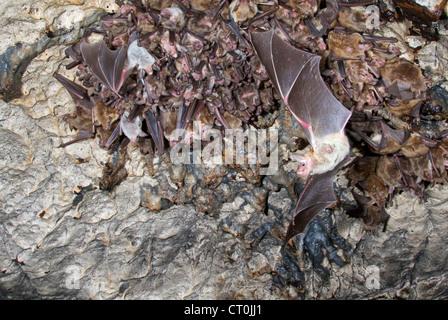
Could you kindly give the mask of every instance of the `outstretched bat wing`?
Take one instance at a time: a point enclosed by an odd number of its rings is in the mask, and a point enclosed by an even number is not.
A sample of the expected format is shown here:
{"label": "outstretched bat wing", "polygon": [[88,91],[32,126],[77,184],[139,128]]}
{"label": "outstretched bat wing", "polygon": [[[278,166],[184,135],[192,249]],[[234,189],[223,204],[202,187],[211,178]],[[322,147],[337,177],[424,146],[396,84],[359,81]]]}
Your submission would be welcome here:
{"label": "outstretched bat wing", "polygon": [[294,210],[292,221],[289,225],[288,229],[286,233],[284,243],[286,244],[290,238],[304,231],[305,228],[312,219],[320,212],[336,202],[337,200],[334,194],[333,185],[333,180],[336,173],[345,162],[345,160],[332,170],[321,174],[313,175],[309,178],[305,187],[301,193],[298,201]]}
{"label": "outstretched bat wing", "polygon": [[104,85],[118,95],[118,92],[126,79],[132,70],[127,64],[127,50],[125,46],[117,50],[110,50],[102,41],[90,44],[86,43],[81,43],[81,52],[85,61],[96,78]]}
{"label": "outstretched bat wing", "polygon": [[284,41],[273,31],[258,33],[251,33],[251,37],[254,47],[272,82],[280,94],[283,100],[303,129],[311,145],[315,150],[318,142],[330,134],[337,133],[342,133],[351,114],[333,95],[321,77],[319,67],[321,57],[298,49],[291,46]]}

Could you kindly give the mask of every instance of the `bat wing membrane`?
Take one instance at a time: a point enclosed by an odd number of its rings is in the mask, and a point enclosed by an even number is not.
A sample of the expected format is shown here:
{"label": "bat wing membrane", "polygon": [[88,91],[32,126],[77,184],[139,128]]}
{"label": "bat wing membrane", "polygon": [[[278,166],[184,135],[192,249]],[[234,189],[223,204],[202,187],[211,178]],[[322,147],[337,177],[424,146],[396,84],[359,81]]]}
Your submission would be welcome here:
{"label": "bat wing membrane", "polygon": [[331,133],[342,132],[350,116],[351,112],[341,105],[331,92],[321,77],[319,67],[321,57],[290,46],[272,31],[251,34],[252,43],[272,82],[281,95],[284,101],[303,129],[311,145],[316,149],[316,141]]}
{"label": "bat wing membrane", "polygon": [[336,202],[337,200],[334,193],[333,186],[333,181],[335,173],[339,170],[342,165],[341,163],[334,169],[324,173],[311,176],[308,181],[305,187],[300,194],[299,199],[295,208],[292,220],[288,227],[285,238],[285,244],[292,237],[304,231],[305,228],[312,219],[320,212]]}
{"label": "bat wing membrane", "polygon": [[271,30],[267,32],[251,33],[251,39],[258,56],[265,67],[270,79],[281,95],[283,100],[286,102],[289,94],[301,71],[304,65],[299,62],[305,58],[310,58],[314,55],[305,52],[301,53],[308,57],[298,54],[297,50],[291,51],[293,48],[286,43]]}
{"label": "bat wing membrane", "polygon": [[288,104],[292,112],[299,118],[311,127],[306,133],[313,147],[315,147],[315,141],[319,141],[329,134],[338,133],[342,133],[352,113],[339,103],[323,80],[320,74],[319,68],[320,56],[314,56],[306,62],[298,79],[294,84],[288,99]]}
{"label": "bat wing membrane", "polygon": [[93,108],[93,104],[91,99],[86,89],[85,88],[70,80],[56,72],[55,71],[54,76],[67,90],[75,102],[79,103],[81,106],[90,111]]}
{"label": "bat wing membrane", "polygon": [[275,77],[282,96],[285,102],[289,100],[289,96],[293,89],[294,85],[300,78],[303,73],[303,70],[307,62],[317,56],[292,47],[284,41],[271,30],[272,35],[271,46],[271,52]]}
{"label": "bat wing membrane", "polygon": [[81,51],[84,59],[92,72],[98,80],[99,80],[107,87],[118,95],[118,92],[132,69],[126,67],[127,57],[127,52],[125,46],[117,50],[110,50],[102,41],[90,44],[86,43],[81,43]]}
{"label": "bat wing membrane", "polygon": [[273,63],[272,54],[272,48],[271,43],[273,35],[273,30],[268,32],[263,32],[251,33],[251,40],[253,44],[255,50],[259,58],[266,70],[271,81],[280,94],[282,92],[279,86],[276,75]]}
{"label": "bat wing membrane", "polygon": [[144,114],[145,114],[146,121],[149,132],[152,138],[155,143],[157,148],[160,155],[164,153],[165,151],[164,146],[164,142],[163,129],[162,129],[160,121],[159,116],[154,114],[151,110],[147,110]]}

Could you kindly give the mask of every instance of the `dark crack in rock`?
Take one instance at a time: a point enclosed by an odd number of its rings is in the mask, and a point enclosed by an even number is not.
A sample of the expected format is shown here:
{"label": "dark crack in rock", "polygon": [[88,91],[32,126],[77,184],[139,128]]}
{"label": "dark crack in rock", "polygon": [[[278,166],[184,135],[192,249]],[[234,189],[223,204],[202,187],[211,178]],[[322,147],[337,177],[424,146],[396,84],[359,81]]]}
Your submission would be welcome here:
{"label": "dark crack in rock", "polygon": [[84,36],[90,26],[99,20],[105,13],[103,10],[98,9],[95,13],[83,20],[77,27],[70,30],[61,29],[50,33],[41,40],[32,44],[18,43],[8,48],[4,53],[0,55],[0,95],[6,102],[10,101],[23,95],[22,88],[22,77],[31,61],[37,56],[49,48],[56,45],[69,45],[74,43]]}

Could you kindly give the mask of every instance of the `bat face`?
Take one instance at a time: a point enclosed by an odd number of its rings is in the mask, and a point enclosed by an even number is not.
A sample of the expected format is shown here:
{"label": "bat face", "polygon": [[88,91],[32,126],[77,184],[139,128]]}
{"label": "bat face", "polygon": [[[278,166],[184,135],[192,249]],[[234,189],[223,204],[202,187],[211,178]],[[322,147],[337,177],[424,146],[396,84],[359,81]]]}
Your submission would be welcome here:
{"label": "bat face", "polygon": [[348,140],[343,131],[351,114],[333,95],[321,77],[319,67],[321,57],[290,46],[272,31],[260,33],[251,33],[251,39],[255,50],[266,70],[271,81],[280,94],[285,105],[289,109],[304,131],[313,150],[298,157],[300,165],[297,173],[302,176],[310,175],[306,186],[301,193],[285,238],[285,243],[296,234],[301,233],[314,216],[337,201],[333,191],[333,177],[345,161],[350,150]]}

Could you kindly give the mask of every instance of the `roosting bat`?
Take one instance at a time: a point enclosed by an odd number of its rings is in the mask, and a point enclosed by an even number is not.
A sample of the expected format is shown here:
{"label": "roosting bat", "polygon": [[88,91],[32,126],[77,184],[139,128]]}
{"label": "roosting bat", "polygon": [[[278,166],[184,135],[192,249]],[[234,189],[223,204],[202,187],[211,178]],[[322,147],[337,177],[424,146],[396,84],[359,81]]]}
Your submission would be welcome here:
{"label": "roosting bat", "polygon": [[352,124],[352,129],[369,145],[373,152],[380,154],[392,154],[399,151],[403,144],[409,137],[409,133],[403,129],[393,129],[388,126],[384,121],[379,121],[381,122],[375,124],[379,132],[375,132],[373,138],[370,137],[355,123]]}
{"label": "roosting bat", "polygon": [[157,148],[160,155],[164,154],[165,150],[164,145],[164,140],[163,131],[159,115],[158,114],[154,114],[151,110],[147,110],[144,114],[145,114],[146,123],[150,134],[152,138],[155,143]]}
{"label": "roosting bat", "polygon": [[284,103],[289,109],[304,131],[313,150],[304,156],[299,156],[300,165],[297,174],[304,176],[309,176],[306,186],[301,193],[285,238],[285,243],[293,236],[302,232],[311,219],[322,210],[333,204],[336,200],[333,189],[333,179],[336,172],[341,167],[349,152],[350,148],[344,129],[351,115],[350,111],[340,104],[330,91],[320,75],[319,64],[321,57],[295,48],[286,43],[273,31],[258,33],[251,33],[251,39],[256,52],[267,72],[273,84],[280,94]]}
{"label": "roosting bat", "polygon": [[86,89],[56,72],[53,75],[67,90],[76,104],[84,109],[85,111],[90,112],[93,108],[93,102]]}
{"label": "roosting bat", "polygon": [[94,104],[92,98],[88,94],[87,90],[81,86],[61,75],[56,71],[53,75],[68,91],[80,112],[84,114],[89,114],[92,120],[92,126],[88,129],[84,129],[78,128],[79,130],[77,137],[69,142],[63,143],[58,147],[62,148],[82,140],[88,139],[93,137],[95,130],[94,125],[93,112]]}

